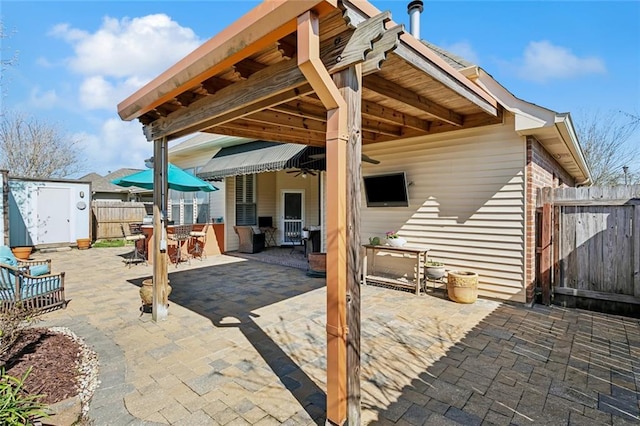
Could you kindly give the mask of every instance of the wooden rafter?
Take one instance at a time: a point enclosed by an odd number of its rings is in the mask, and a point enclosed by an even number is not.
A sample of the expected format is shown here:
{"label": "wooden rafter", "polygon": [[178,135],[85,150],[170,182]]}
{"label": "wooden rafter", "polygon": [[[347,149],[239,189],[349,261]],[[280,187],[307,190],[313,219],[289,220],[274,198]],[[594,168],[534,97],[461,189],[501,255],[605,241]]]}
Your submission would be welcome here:
{"label": "wooden rafter", "polygon": [[420,110],[438,120],[454,125],[459,126],[463,126],[463,117],[459,114],[449,109],[443,107],[415,92],[405,88],[396,83],[384,79],[376,75],[370,75],[364,78],[363,85],[366,89],[376,92],[381,95],[403,103]]}

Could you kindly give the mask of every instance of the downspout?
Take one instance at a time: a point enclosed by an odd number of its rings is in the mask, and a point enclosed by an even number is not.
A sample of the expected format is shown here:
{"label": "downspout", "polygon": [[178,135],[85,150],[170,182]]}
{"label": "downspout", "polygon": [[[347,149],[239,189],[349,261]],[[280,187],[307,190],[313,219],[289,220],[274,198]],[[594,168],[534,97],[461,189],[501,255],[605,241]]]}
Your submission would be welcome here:
{"label": "downspout", "polygon": [[346,310],[347,264],[346,230],[347,182],[347,105],[320,58],[319,37],[319,18],[310,11],[298,16],[297,24],[298,66],[327,110],[326,151],[327,179],[327,309],[327,420],[340,426],[345,422],[347,415],[347,335],[348,331]]}

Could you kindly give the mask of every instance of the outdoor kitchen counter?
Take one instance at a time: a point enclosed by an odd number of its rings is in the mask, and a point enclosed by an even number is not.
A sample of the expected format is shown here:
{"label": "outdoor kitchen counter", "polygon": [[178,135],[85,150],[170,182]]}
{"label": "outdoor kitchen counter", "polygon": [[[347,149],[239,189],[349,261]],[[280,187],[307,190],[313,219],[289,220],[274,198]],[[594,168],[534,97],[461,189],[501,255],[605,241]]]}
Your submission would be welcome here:
{"label": "outdoor kitchen counter", "polygon": [[[224,223],[208,223],[206,224],[193,224],[193,231],[200,231],[205,230],[206,234],[206,239],[204,247],[204,251],[206,256],[218,255],[224,252]],[[153,263],[153,225],[143,225],[142,230],[146,237],[146,246],[147,259],[149,263]],[[183,247],[183,253],[185,257],[193,250],[193,246],[195,241],[195,237],[193,237],[185,243]],[[173,242],[167,239],[167,252],[171,251],[173,247]],[[168,225],[167,229],[167,233],[172,234],[176,225]]]}

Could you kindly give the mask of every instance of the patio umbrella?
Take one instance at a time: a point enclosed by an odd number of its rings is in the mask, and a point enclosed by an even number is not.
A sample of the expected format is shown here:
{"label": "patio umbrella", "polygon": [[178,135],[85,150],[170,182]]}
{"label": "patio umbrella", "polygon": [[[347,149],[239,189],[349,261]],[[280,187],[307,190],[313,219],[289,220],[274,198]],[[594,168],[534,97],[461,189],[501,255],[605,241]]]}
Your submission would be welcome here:
{"label": "patio umbrella", "polygon": [[[211,192],[219,189],[205,181],[184,171],[180,168],[169,163],[167,176],[169,189],[185,192],[194,192],[198,191]],[[149,169],[139,172],[120,178],[110,181],[116,185],[126,187],[134,186],[150,190],[153,189],[153,169]]]}

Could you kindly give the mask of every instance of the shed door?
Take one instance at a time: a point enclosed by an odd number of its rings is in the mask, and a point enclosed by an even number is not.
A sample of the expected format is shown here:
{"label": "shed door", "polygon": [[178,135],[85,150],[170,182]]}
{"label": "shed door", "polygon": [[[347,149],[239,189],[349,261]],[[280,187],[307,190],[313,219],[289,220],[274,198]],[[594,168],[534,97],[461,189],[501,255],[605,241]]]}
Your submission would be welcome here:
{"label": "shed door", "polygon": [[38,222],[37,226],[38,230],[38,239],[37,244],[61,243],[66,243],[71,242],[70,206],[71,200],[71,188],[40,187],[38,190]]}

